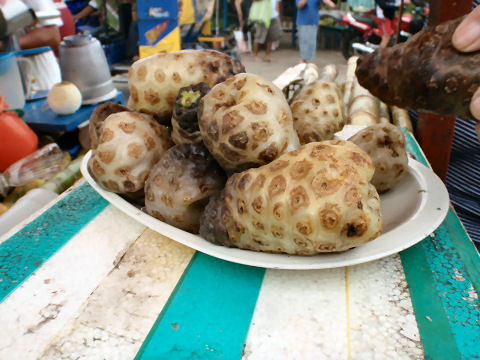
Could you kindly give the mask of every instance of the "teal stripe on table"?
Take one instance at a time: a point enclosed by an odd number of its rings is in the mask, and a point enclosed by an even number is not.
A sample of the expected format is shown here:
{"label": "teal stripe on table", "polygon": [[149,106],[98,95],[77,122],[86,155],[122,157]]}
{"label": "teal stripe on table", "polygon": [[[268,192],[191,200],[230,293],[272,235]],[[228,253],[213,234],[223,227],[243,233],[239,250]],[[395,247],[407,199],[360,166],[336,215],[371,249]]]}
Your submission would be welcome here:
{"label": "teal stripe on table", "polygon": [[192,259],[182,278],[143,344],[136,358],[141,359],[173,359],[177,360],[188,359],[210,359],[237,360],[241,358],[244,344],[265,272],[264,268],[251,267],[225,261],[197,252]]}
{"label": "teal stripe on table", "polygon": [[[444,223],[435,232],[435,237],[422,242],[426,255],[426,259],[432,271],[433,278],[435,278],[436,292],[441,295],[441,300],[450,324],[458,348],[464,359],[471,359],[480,358],[480,304],[477,293],[466,273],[464,264],[459,257],[448,230],[448,223]],[[453,210],[449,209],[450,216],[455,216]]]}
{"label": "teal stripe on table", "polygon": [[92,187],[87,184],[83,184],[60,200],[50,208],[15,234],[0,244],[0,302],[2,301],[33,273],[108,205],[106,201],[98,195]]}
{"label": "teal stripe on table", "polygon": [[[416,318],[425,352],[426,358],[439,359],[477,358],[480,353],[480,344],[478,326],[480,322],[480,309],[478,298],[479,271],[477,267],[479,260],[475,248],[451,208],[446,219],[436,231],[433,239],[429,237],[413,247],[404,251],[400,255],[409,287]],[[407,149],[419,161],[425,165],[429,166],[427,161],[411,134],[406,133]]]}

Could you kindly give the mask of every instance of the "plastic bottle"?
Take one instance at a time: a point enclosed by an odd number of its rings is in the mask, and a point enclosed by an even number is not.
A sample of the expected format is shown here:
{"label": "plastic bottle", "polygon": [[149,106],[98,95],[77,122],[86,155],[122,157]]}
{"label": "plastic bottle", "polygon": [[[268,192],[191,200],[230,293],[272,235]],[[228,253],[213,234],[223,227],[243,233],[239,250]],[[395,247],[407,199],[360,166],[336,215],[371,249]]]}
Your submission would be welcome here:
{"label": "plastic bottle", "polygon": [[57,144],[51,143],[41,148],[11,165],[6,169],[4,173],[0,174],[0,195],[5,197],[10,187],[17,186],[21,186],[26,184],[30,181],[36,179],[48,179],[59,171],[63,160],[63,153]]}
{"label": "plastic bottle", "polygon": [[33,152],[37,149],[38,143],[38,137],[14,111],[4,112],[8,107],[3,97],[0,97],[0,172],[3,172],[10,165]]}

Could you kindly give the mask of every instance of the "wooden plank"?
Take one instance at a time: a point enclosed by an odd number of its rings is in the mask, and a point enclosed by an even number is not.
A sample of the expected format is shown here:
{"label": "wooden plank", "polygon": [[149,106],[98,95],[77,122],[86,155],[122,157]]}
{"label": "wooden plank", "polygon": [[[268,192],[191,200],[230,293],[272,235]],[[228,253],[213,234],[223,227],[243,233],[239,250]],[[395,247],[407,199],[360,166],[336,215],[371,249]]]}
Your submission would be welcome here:
{"label": "wooden plank", "polygon": [[99,285],[86,301],[76,315],[59,332],[56,338],[39,359],[57,359],[66,354],[73,359],[91,359],[101,357],[108,359],[133,359],[183,273],[195,251],[151,230],[147,229],[131,246],[114,269]]}
{"label": "wooden plank", "polygon": [[265,269],[236,264],[222,260],[197,252],[177,289],[173,292],[168,305],[161,314],[137,355],[136,359],[174,359],[178,360],[187,359],[240,359],[244,343],[265,271]]}
{"label": "wooden plank", "polygon": [[[122,257],[129,246],[144,231],[145,227],[114,208],[109,206],[72,237],[65,245],[40,267],[0,304],[0,359],[36,359],[69,320],[75,315],[82,304]],[[55,234],[60,237],[63,231],[71,236],[68,222],[59,222]],[[76,218],[76,212],[68,211],[72,218]],[[86,193],[80,187],[77,191],[79,195]],[[49,233],[45,227],[41,233]],[[69,207],[64,207],[66,213]]]}

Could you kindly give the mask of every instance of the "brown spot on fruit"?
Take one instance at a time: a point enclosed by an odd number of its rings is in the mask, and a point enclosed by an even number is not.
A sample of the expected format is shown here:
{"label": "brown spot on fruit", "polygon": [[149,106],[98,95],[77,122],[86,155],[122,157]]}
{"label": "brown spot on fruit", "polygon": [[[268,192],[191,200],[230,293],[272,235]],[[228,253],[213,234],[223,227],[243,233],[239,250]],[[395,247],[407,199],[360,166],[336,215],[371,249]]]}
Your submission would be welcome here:
{"label": "brown spot on fruit", "polygon": [[394,176],[398,178],[399,177],[402,175],[405,170],[404,166],[401,164],[394,164],[392,168],[393,170]]}
{"label": "brown spot on fruit", "polygon": [[120,167],[116,169],[115,168],[114,174],[120,176],[120,177],[124,177],[128,176],[129,172],[130,172],[130,168],[128,167]]}
{"label": "brown spot on fruit", "polygon": [[285,168],[289,166],[290,162],[286,160],[277,160],[277,161],[270,163],[269,167],[267,168],[272,172],[276,172]]}
{"label": "brown spot on fruit", "polygon": [[268,163],[272,161],[277,157],[278,153],[278,149],[275,143],[272,143],[264,150],[259,154],[259,159],[263,161],[264,163]]}
{"label": "brown spot on fruit", "polygon": [[306,236],[310,235],[313,231],[311,222],[309,221],[301,221],[296,224],[296,229],[302,234]]}
{"label": "brown spot on fruit", "polygon": [[160,188],[162,186],[163,182],[163,177],[161,175],[158,174],[153,178],[153,182],[155,186]]}
{"label": "brown spot on fruit", "polygon": [[319,171],[312,180],[311,185],[312,189],[317,197],[318,198],[330,195],[336,193],[342,185],[342,181],[338,179],[328,177],[324,171]]}
{"label": "brown spot on fruit", "polygon": [[100,143],[100,144],[111,141],[114,137],[114,133],[111,129],[104,127],[101,132]]}
{"label": "brown spot on fruit", "polygon": [[162,70],[158,69],[154,71],[154,74],[155,80],[160,83],[164,82],[166,78],[166,76],[164,72]]}
{"label": "brown spot on fruit", "polygon": [[219,140],[219,129],[218,124],[216,121],[212,121],[209,125],[207,129],[207,134],[210,138],[216,142]]}
{"label": "brown spot on fruit", "polygon": [[248,173],[244,173],[246,174],[241,175],[239,179],[236,184],[236,188],[240,191],[245,191],[248,187],[249,183],[250,185],[251,175]]}
{"label": "brown spot on fruit", "polygon": [[345,233],[347,237],[359,237],[363,235],[367,230],[368,226],[363,216],[360,216],[360,217],[349,222],[348,222],[342,230],[342,233]]}
{"label": "brown spot on fruit", "polygon": [[133,85],[131,85],[130,88],[130,94],[132,99],[134,103],[138,103],[139,101],[139,96],[137,88]]}
{"label": "brown spot on fruit", "polygon": [[125,180],[123,183],[124,188],[126,192],[133,192],[137,189],[135,189],[135,185],[132,181],[128,180]]}
{"label": "brown spot on fruit", "polygon": [[127,145],[128,152],[128,156],[132,157],[136,159],[139,159],[143,153],[143,147],[135,143],[131,143]]}
{"label": "brown spot on fruit", "polygon": [[240,199],[238,199],[237,202],[237,208],[238,212],[240,215],[246,213],[248,213],[248,209],[246,204],[244,200]]}
{"label": "brown spot on fruit", "polygon": [[219,88],[214,91],[213,92],[211,95],[214,99],[221,100],[223,100],[225,96],[226,95],[224,90],[222,89],[224,88]]}
{"label": "brown spot on fruit", "polygon": [[154,209],[151,213],[153,216],[161,221],[165,222],[165,218],[163,217],[161,213],[155,210]]}
{"label": "brown spot on fruit", "polygon": [[119,192],[120,190],[120,188],[117,182],[111,179],[106,182],[106,187],[115,192]]}
{"label": "brown spot on fruit", "polygon": [[153,90],[153,89],[149,89],[144,91],[144,98],[147,103],[151,105],[154,105],[160,102],[160,97],[159,93]]}
{"label": "brown spot on fruit", "polygon": [[264,224],[258,221],[253,221],[253,224],[255,228],[261,231],[264,231],[265,227]]}
{"label": "brown spot on fruit", "polygon": [[239,91],[240,90],[243,88],[246,83],[247,79],[246,77],[242,77],[244,78],[240,78],[238,81],[237,80],[234,84],[235,89]]}
{"label": "brown spot on fruit", "polygon": [[349,189],[348,189],[344,197],[344,202],[349,206],[356,206],[359,201],[361,201],[361,195],[357,188],[353,187]]}
{"label": "brown spot on fruit", "polygon": [[280,226],[274,225],[271,226],[271,231],[272,235],[276,238],[282,239],[284,236],[284,228]]}
{"label": "brown spot on fruit", "polygon": [[314,146],[311,151],[310,154],[311,157],[323,161],[331,159],[335,157],[336,149],[332,146],[325,144],[320,144]]}
{"label": "brown spot on fruit", "polygon": [[114,151],[106,150],[104,151],[98,151],[97,154],[100,159],[103,163],[108,164],[112,162],[115,157],[115,153]]}
{"label": "brown spot on fruit", "polygon": [[150,136],[146,134],[144,134],[143,139],[144,139],[144,143],[148,151],[152,150],[155,146],[155,140]]}
{"label": "brown spot on fruit", "polygon": [[321,224],[325,229],[333,231],[337,228],[340,221],[341,216],[340,214],[340,210],[338,206],[330,203],[327,203],[324,208],[320,211],[319,215]]}
{"label": "brown spot on fruit", "polygon": [[319,107],[317,106],[321,105],[321,102],[319,98],[312,98],[312,105],[315,107]]}
{"label": "brown spot on fruit", "polygon": [[161,201],[168,207],[173,208],[173,202],[172,197],[166,194],[162,194],[161,197]]}
{"label": "brown spot on fruit", "polygon": [[172,75],[172,80],[176,83],[180,83],[182,79],[181,78],[180,74],[178,72],[174,72]]}
{"label": "brown spot on fruit", "polygon": [[154,193],[150,186],[149,187],[147,184],[145,193],[147,201],[153,202],[155,199]]}
{"label": "brown spot on fruit", "polygon": [[227,134],[244,120],[244,118],[240,113],[238,110],[233,110],[224,114],[223,118],[222,119],[222,134]]}
{"label": "brown spot on fruit", "polygon": [[118,125],[119,128],[125,133],[130,134],[134,132],[136,127],[136,126],[135,122],[120,122]]}
{"label": "brown spot on fruit", "polygon": [[225,158],[230,161],[236,161],[242,158],[242,156],[237,152],[229,148],[226,144],[222,143],[221,143],[219,147],[219,149],[222,153]]}
{"label": "brown spot on fruit", "polygon": [[273,209],[273,213],[274,217],[278,220],[281,220],[283,216],[284,212],[284,207],[283,203],[275,203]]}
{"label": "brown spot on fruit", "polygon": [[268,193],[270,198],[272,198],[284,192],[286,188],[286,179],[281,175],[276,175],[271,181],[268,187]]}
{"label": "brown spot on fruit", "polygon": [[104,169],[99,162],[95,159],[94,158],[92,169],[93,167],[93,171],[96,176],[100,176],[105,174],[105,170]]}
{"label": "brown spot on fruit", "polygon": [[253,136],[252,136],[255,141],[262,142],[266,142],[268,139],[269,134],[268,133],[268,125],[262,122],[255,122],[250,124],[250,126],[253,132]]}
{"label": "brown spot on fruit", "polygon": [[136,74],[137,76],[137,80],[140,82],[144,82],[146,80],[147,72],[147,67],[145,65],[141,65],[138,69]]}
{"label": "brown spot on fruit", "polygon": [[255,180],[255,185],[259,187],[260,188],[262,188],[265,182],[266,178],[263,174],[259,174]]}
{"label": "brown spot on fruit", "polygon": [[261,196],[258,196],[253,200],[251,205],[255,212],[256,212],[259,214],[261,214],[263,210],[263,200]]}
{"label": "brown spot on fruit", "polygon": [[304,187],[302,186],[296,186],[290,193],[290,205],[292,209],[297,210],[302,207],[308,207],[309,205],[309,198],[307,193]]}
{"label": "brown spot on fruit", "polygon": [[299,161],[294,163],[290,170],[290,176],[294,179],[302,179],[306,177],[310,171],[313,165],[312,163],[306,160],[302,160],[304,161]]}
{"label": "brown spot on fruit", "polygon": [[251,113],[257,115],[261,115],[266,114],[268,107],[264,102],[256,100],[254,100],[249,103],[244,105]]}
{"label": "brown spot on fruit", "polygon": [[329,93],[326,97],[327,103],[331,104],[335,104],[335,100],[333,96],[330,94]]}

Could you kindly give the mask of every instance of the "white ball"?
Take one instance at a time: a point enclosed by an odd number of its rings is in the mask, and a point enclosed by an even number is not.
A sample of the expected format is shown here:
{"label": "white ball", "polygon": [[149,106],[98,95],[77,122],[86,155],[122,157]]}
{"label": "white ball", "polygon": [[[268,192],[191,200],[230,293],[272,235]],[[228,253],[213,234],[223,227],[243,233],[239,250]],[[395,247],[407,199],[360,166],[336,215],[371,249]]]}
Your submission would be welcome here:
{"label": "white ball", "polygon": [[60,115],[69,115],[74,113],[80,108],[82,101],[82,96],[80,91],[76,85],[67,81],[65,81],[54,85],[49,92],[47,98],[47,102],[50,108],[56,113]]}

